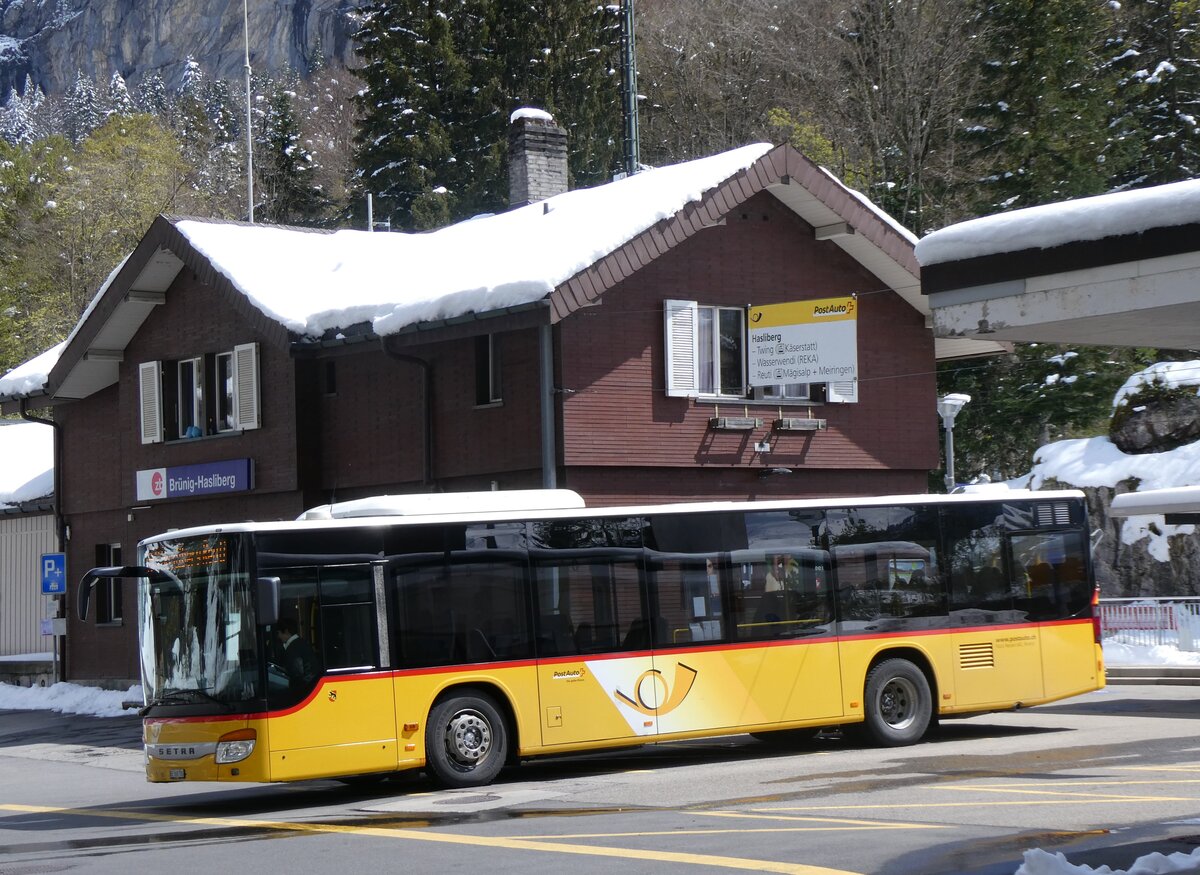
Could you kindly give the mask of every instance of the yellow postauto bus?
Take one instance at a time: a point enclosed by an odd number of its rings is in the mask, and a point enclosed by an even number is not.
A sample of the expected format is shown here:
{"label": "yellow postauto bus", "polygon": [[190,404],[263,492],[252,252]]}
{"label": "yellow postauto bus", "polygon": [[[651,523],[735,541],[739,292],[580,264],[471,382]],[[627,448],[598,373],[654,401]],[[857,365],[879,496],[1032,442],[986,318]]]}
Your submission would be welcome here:
{"label": "yellow postauto bus", "polygon": [[417,506],[367,500],[315,509],[296,522],[219,525],[169,532],[139,544],[139,566],[94,569],[79,587],[82,614],[92,582],[101,577],[137,576],[145,749],[149,781],[285,781],[379,775],[424,768],[447,787],[487,785],[503,766],[531,757],[692,738],[844,726],[883,746],[917,743],[934,719],[1036,705],[1101,688],[1104,684],[1084,497],[1074,491],[698,504],[591,509],[559,492],[535,491],[415,497]]}

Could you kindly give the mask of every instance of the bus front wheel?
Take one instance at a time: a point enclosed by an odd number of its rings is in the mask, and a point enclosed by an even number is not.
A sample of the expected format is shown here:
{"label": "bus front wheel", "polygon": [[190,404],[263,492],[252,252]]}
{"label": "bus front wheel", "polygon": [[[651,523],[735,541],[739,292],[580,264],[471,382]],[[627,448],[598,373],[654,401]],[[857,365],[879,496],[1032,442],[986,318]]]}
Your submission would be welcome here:
{"label": "bus front wheel", "polygon": [[885,746],[899,746],[916,743],[924,734],[932,717],[932,698],[928,681],[921,669],[906,659],[894,658],[879,663],[868,673],[865,689],[865,731],[875,743]]}
{"label": "bus front wheel", "polygon": [[431,711],[426,730],[427,764],[434,777],[445,786],[455,788],[480,786],[492,783],[504,764],[507,756],[507,733],[505,723],[499,709],[491,698],[482,694],[451,696],[438,703]]}

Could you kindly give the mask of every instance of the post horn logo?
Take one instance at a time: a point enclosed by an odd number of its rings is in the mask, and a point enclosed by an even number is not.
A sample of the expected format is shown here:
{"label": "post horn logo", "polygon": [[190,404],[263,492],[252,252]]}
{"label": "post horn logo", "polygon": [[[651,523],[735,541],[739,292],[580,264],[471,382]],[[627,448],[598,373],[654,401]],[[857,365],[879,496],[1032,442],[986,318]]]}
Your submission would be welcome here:
{"label": "post horn logo", "polygon": [[669,684],[659,669],[648,669],[641,674],[635,683],[633,697],[617,689],[614,693],[616,698],[636,711],[646,716],[661,716],[669,713],[681,705],[694,684],[698,671],[680,662],[676,664],[676,668],[673,685]]}

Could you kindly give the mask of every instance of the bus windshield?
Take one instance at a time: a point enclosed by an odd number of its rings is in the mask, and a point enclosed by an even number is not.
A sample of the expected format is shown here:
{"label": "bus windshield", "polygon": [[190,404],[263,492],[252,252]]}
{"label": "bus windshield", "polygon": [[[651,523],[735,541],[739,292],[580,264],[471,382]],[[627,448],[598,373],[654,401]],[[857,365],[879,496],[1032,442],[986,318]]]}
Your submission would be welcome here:
{"label": "bus windshield", "polygon": [[170,705],[219,704],[232,708],[260,697],[259,644],[246,542],[242,536],[216,535],[156,541],[144,547],[143,565],[164,572],[166,579],[140,582],[139,599],[141,670],[148,706]]}

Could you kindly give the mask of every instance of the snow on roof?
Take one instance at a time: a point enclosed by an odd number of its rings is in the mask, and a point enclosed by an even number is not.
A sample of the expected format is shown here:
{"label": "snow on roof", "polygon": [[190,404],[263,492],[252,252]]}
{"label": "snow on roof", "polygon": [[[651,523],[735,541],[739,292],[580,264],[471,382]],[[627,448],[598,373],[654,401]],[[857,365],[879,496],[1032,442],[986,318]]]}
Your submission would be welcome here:
{"label": "snow on roof", "polygon": [[967,221],[931,233],[917,243],[915,253],[921,266],[1029,249],[1043,249],[1080,241],[1092,241],[1114,236],[1138,233],[1152,229],[1200,222],[1200,179],[1026,208]]}
{"label": "snow on roof", "polygon": [[365,322],[381,337],[412,324],[527,304],[542,299],[562,283],[760,159],[773,147],[769,144],[756,144],[694,161],[646,171],[595,188],[575,190],[504,213],[466,221],[429,233],[376,233],[348,230],[326,233],[279,227],[177,220],[176,227],[256,308],[294,333],[311,336]]}
{"label": "snow on roof", "polygon": [[45,497],[53,494],[53,449],[54,443],[53,428],[44,424],[22,421],[0,421],[0,459],[6,460],[0,467],[0,508]]}
{"label": "snow on roof", "polygon": [[18,398],[41,392],[45,386],[49,373],[57,362],[67,342],[63,341],[48,350],[8,371],[0,379],[0,397]]}

